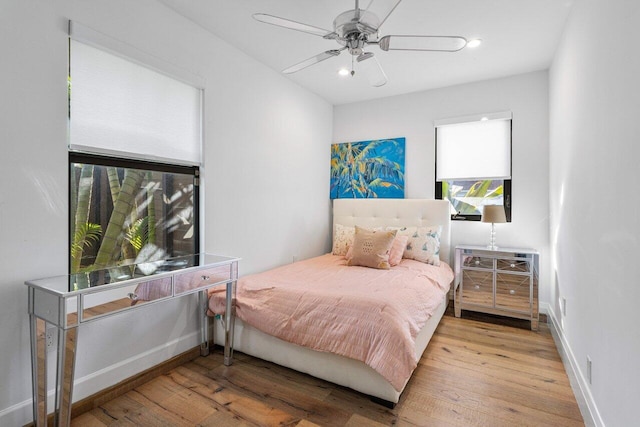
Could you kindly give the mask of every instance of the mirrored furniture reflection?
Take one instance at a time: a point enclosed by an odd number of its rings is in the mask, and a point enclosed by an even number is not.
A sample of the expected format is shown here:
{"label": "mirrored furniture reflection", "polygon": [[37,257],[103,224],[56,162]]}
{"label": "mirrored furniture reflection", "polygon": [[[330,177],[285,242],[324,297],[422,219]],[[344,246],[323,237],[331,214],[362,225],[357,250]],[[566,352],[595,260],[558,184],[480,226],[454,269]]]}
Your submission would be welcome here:
{"label": "mirrored furniture reflection", "polygon": [[530,320],[532,330],[537,330],[539,317],[538,300],[539,256],[537,251],[530,249],[500,248],[493,250],[483,246],[457,245],[455,251],[455,277],[454,294],[455,316],[460,318],[462,309]]}
{"label": "mirrored furniture reflection", "polygon": [[[165,301],[191,294],[198,294],[197,315],[200,325],[200,351],[202,355],[209,355],[208,289],[225,285],[226,297],[226,311],[224,321],[224,364],[232,364],[235,303],[235,287],[238,274],[238,259],[205,253],[168,259],[121,266],[103,270],[27,281],[30,324],[34,425],[38,427],[47,425],[47,356],[55,356],[56,366],[54,409],[54,426],[66,426],[70,424],[77,342],[83,324],[100,320],[115,315],[148,306],[159,307]],[[47,349],[56,341],[57,345],[55,353]],[[57,340],[53,340],[53,330],[56,334]]]}

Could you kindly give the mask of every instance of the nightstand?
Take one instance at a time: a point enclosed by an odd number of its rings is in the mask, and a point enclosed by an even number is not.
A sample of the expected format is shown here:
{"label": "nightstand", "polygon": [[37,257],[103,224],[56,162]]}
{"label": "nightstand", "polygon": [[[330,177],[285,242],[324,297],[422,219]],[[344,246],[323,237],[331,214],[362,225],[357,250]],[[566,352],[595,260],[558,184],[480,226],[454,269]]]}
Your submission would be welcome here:
{"label": "nightstand", "polygon": [[531,330],[537,330],[539,317],[538,300],[539,255],[537,251],[530,249],[500,248],[492,250],[482,246],[458,245],[455,249],[455,275],[454,294],[455,316],[460,317],[462,310],[467,310],[500,315],[523,319],[531,320]]}

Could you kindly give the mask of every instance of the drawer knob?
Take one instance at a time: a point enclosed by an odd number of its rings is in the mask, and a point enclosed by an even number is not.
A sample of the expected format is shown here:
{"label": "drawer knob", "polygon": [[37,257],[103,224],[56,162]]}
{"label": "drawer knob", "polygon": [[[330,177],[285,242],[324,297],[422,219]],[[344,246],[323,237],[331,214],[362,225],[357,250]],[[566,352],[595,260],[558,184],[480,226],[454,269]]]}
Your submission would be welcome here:
{"label": "drawer knob", "polygon": [[202,275],[201,278],[204,281],[209,280],[210,277],[207,275]]}
{"label": "drawer knob", "polygon": [[480,264],[480,261],[479,260],[475,260],[475,264],[478,265]]}
{"label": "drawer knob", "polygon": [[513,289],[508,292],[512,295],[516,294],[515,293],[515,289],[514,291]]}
{"label": "drawer knob", "polygon": [[480,290],[480,285],[476,284],[475,286],[474,284],[474,289],[478,290],[479,288]]}
{"label": "drawer knob", "polygon": [[138,299],[138,295],[134,293],[128,293],[128,297],[133,301],[137,301]]}
{"label": "drawer knob", "polygon": [[515,268],[515,263],[511,263],[510,266],[511,268]]}

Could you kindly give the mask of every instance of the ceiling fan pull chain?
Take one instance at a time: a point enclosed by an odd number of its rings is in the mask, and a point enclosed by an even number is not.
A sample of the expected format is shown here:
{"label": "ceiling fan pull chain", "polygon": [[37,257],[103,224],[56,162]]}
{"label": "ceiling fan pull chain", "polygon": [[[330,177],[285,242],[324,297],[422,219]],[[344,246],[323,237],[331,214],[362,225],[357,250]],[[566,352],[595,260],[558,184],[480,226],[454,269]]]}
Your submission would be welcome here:
{"label": "ceiling fan pull chain", "polygon": [[355,75],[354,62],[354,58],[356,57],[352,56],[351,55],[352,63],[352,69],[350,73],[352,77]]}

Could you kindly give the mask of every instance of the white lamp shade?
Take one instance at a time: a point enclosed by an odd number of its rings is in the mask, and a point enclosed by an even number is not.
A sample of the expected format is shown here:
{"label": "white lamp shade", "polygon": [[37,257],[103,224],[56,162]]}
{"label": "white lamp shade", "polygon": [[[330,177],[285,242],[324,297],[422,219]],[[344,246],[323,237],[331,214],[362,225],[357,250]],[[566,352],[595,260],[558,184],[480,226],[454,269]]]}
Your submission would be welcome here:
{"label": "white lamp shade", "polygon": [[489,223],[506,223],[506,217],[504,207],[501,205],[485,205],[483,209],[482,217],[481,221]]}

